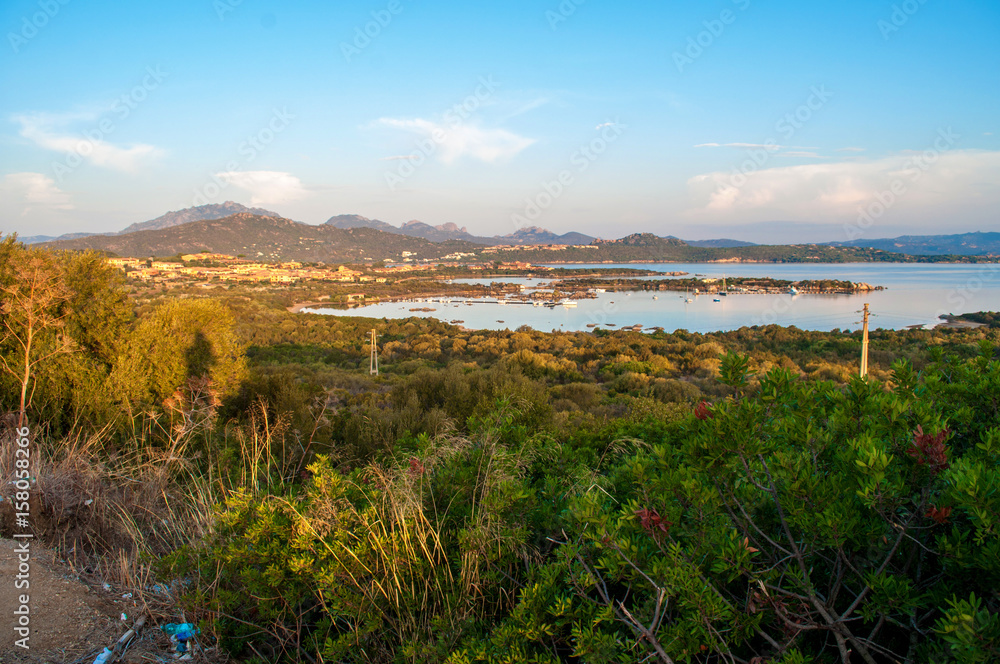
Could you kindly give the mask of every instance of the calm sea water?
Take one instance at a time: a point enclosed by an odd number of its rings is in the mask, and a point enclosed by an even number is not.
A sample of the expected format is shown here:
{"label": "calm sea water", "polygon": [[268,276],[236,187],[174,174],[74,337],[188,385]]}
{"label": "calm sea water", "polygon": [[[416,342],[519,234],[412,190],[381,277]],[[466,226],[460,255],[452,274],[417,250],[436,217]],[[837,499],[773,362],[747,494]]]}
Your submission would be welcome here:
{"label": "calm sea water", "polygon": [[[550,308],[511,304],[501,305],[492,297],[470,304],[456,302],[400,302],[377,304],[350,310],[312,309],[313,313],[381,318],[434,317],[444,321],[462,320],[462,326],[473,329],[515,329],[523,325],[539,330],[589,330],[588,325],[609,329],[640,324],[645,328],[662,327],[669,331],[680,329],[702,332],[737,329],[748,325],[776,324],[814,330],[859,329],[863,304],[870,303],[872,328],[901,329],[910,326],[934,326],[940,314],[1000,310],[1000,264],[977,265],[851,264],[680,264],[660,264],[555,266],[581,268],[633,267],[667,272],[682,271],[708,277],[769,277],[794,281],[808,279],[838,279],[884,286],[887,290],[856,295],[730,295],[716,299],[711,295],[690,295],[694,301],[688,304],[683,293],[664,291],[655,293],[639,291],[598,294],[597,299],[579,299],[576,308]],[[496,280],[536,287],[548,279],[501,278],[497,279],[456,280],[460,283],[489,283]],[[435,308],[434,312],[409,312],[414,307]]]}

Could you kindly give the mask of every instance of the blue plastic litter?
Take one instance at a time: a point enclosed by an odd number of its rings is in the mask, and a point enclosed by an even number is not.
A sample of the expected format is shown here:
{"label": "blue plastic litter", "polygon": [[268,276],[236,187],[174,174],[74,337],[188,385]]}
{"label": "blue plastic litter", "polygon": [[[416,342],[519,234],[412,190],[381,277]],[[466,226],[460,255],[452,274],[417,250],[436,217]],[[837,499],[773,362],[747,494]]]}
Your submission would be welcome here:
{"label": "blue plastic litter", "polygon": [[111,659],[111,658],[114,653],[109,649],[106,646],[103,651],[98,655],[93,664],[107,664]]}
{"label": "blue plastic litter", "polygon": [[200,631],[196,626],[190,623],[183,623],[179,624],[171,623],[161,627],[161,630],[167,635],[171,637],[172,641],[176,641],[175,649],[177,653],[187,653],[188,649],[187,642],[195,637]]}

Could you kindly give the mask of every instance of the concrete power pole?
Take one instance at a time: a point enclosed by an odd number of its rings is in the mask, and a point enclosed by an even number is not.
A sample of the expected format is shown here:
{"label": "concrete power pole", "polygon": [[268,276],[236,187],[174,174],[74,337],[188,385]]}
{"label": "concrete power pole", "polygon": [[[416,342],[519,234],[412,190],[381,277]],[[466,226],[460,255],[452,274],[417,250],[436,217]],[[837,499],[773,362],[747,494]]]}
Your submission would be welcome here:
{"label": "concrete power pole", "polygon": [[376,330],[372,329],[371,334],[370,368],[370,375],[379,375],[378,365],[377,342]]}
{"label": "concrete power pole", "polygon": [[863,329],[862,350],[860,372],[860,377],[866,377],[868,373],[868,354],[869,340],[868,336],[869,318],[869,304],[865,302],[863,313]]}

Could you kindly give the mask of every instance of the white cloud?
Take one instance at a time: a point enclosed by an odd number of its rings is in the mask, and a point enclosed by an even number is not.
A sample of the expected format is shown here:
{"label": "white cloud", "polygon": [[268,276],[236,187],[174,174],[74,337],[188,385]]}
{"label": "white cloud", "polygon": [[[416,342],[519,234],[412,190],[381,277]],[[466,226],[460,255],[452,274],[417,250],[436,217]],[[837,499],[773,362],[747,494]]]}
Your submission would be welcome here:
{"label": "white cloud", "polygon": [[251,205],[273,205],[298,200],[309,194],[297,176],[285,172],[265,171],[230,171],[217,173],[216,176],[226,182],[246,191],[251,194]]}
{"label": "white cloud", "polygon": [[0,190],[7,213],[13,213],[23,216],[33,213],[73,210],[74,208],[69,196],[58,188],[52,178],[41,173],[27,172],[6,174],[0,182]]}
{"label": "white cloud", "polygon": [[936,159],[923,161],[923,152],[896,155],[875,160],[858,160],[768,168],[747,175],[744,183],[729,172],[715,172],[697,175],[689,179],[688,187],[696,208],[688,212],[695,218],[739,220],[777,219],[828,220],[857,217],[859,206],[870,204],[878,196],[890,192],[894,183],[901,193],[893,196],[892,213],[901,217],[944,220],[960,214],[972,214],[986,218],[1000,203],[1000,152],[972,150],[954,150],[937,153]]}
{"label": "white cloud", "polygon": [[[101,119],[101,113],[72,113],[58,114],[37,113],[14,116],[13,120],[21,125],[20,134],[43,149],[63,153],[70,159],[76,159],[114,170],[132,172],[137,170],[146,162],[163,155],[164,151],[152,145],[141,143],[123,147],[108,142],[105,137],[111,134],[115,127],[114,121],[108,118]],[[68,128],[72,125],[77,127],[78,131],[71,133]]]}
{"label": "white cloud", "polygon": [[414,160],[419,158],[419,155],[410,154],[412,155],[401,155],[384,157],[379,160],[383,161],[408,160]]}
{"label": "white cloud", "polygon": [[860,147],[855,147],[846,147],[835,150],[837,152],[863,152],[867,149]]}
{"label": "white cloud", "polygon": [[409,132],[420,136],[416,146],[423,153],[436,155],[442,162],[449,164],[464,157],[469,157],[489,163],[505,160],[513,157],[534,143],[534,139],[526,138],[502,129],[486,129],[471,124],[451,123],[447,125],[424,119],[402,119],[382,118],[377,121],[380,125]]}

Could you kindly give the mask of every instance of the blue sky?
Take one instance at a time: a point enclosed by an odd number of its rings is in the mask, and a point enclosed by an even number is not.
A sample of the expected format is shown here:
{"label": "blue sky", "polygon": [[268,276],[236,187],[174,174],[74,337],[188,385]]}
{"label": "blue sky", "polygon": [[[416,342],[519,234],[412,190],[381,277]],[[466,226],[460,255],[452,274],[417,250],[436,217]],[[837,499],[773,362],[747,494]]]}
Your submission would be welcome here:
{"label": "blue sky", "polygon": [[614,3],[591,0],[484,3],[377,0],[352,3],[209,0],[127,4],[76,0],[6,0],[0,8],[0,231],[26,235],[113,230],[196,204],[229,200],[271,209],[308,224],[354,212],[395,224],[417,219],[433,224],[452,222],[485,235],[509,233],[527,224],[612,238],[640,230],[692,239],[727,236],[766,243],[1000,229],[1000,3],[982,0],[948,4],[941,0],[801,2],[746,0]]}

